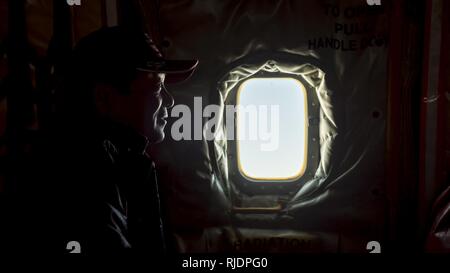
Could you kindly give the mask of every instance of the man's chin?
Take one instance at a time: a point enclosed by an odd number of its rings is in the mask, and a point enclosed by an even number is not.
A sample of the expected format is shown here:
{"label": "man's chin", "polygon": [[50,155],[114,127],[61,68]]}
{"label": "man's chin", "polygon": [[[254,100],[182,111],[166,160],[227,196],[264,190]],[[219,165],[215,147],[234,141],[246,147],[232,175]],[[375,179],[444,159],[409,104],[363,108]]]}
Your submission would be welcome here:
{"label": "man's chin", "polygon": [[158,132],[154,132],[149,139],[149,141],[151,144],[155,144],[159,143],[163,141],[165,137],[165,135],[164,131],[160,131]]}

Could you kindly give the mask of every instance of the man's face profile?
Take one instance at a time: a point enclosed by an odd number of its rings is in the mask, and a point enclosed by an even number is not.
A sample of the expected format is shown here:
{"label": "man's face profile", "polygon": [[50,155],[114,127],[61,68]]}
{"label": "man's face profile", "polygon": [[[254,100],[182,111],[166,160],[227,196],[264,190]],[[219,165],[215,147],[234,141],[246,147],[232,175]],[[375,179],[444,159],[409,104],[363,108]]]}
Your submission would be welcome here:
{"label": "man's face profile", "polygon": [[99,110],[112,119],[130,127],[148,138],[151,143],[157,143],[163,140],[165,136],[164,130],[169,114],[168,109],[172,107],[174,103],[173,98],[164,87],[165,74],[139,71],[134,79],[130,84],[128,94],[121,94],[116,90],[108,90],[102,97]]}
{"label": "man's face profile", "polygon": [[136,79],[132,82],[130,87],[129,102],[130,124],[140,133],[148,137],[148,138],[153,144],[161,141],[165,138],[164,130],[169,114],[168,110],[173,106],[174,102],[173,97],[169,94],[164,85],[165,74],[148,73],[144,72],[138,72]]}

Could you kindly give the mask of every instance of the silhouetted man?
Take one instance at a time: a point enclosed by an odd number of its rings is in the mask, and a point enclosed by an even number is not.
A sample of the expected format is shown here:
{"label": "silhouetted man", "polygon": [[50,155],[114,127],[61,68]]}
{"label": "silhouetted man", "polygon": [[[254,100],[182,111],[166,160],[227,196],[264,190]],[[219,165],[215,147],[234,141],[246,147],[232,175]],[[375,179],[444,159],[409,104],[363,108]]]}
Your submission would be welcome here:
{"label": "silhouetted man", "polygon": [[[50,202],[47,207],[51,216],[51,230],[46,232],[54,244],[50,247],[67,252],[66,244],[73,240],[82,253],[116,253],[127,249],[160,253],[165,250],[157,183],[154,165],[146,152],[148,145],[162,141],[165,136],[164,131],[167,121],[169,108],[173,106],[174,100],[164,87],[164,82],[178,82],[188,78],[198,64],[196,60],[167,61],[147,35],[129,31],[120,27],[101,29],[78,42],[68,66],[63,88],[58,93],[59,101],[57,111],[59,119],[50,146],[54,148],[45,155],[51,158],[52,173],[47,185]],[[44,178],[49,174],[43,173]]]}

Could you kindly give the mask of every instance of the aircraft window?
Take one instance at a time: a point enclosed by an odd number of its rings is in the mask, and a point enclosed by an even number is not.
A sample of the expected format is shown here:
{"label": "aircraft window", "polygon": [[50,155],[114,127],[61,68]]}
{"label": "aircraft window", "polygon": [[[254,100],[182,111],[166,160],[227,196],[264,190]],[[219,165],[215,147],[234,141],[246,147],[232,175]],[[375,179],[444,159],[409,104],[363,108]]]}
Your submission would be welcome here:
{"label": "aircraft window", "polygon": [[257,182],[272,181],[293,181],[303,176],[307,163],[307,138],[308,126],[307,122],[308,112],[307,93],[305,88],[301,82],[293,78],[253,78],[243,82],[237,91],[236,130],[238,169],[246,179]]}

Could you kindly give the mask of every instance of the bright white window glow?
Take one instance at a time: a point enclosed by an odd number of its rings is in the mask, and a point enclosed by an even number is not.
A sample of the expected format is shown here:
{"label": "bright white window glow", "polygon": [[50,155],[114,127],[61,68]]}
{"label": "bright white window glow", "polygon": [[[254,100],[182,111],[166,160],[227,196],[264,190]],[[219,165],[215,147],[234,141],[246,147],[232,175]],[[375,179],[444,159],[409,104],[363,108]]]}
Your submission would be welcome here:
{"label": "bright white window glow", "polygon": [[[298,179],[304,174],[307,162],[307,96],[305,88],[298,80],[291,78],[253,78],[242,83],[237,94],[237,117],[236,126],[237,146],[238,168],[242,175],[248,179],[256,181],[282,181]],[[251,115],[249,109],[256,110],[256,117]],[[250,138],[252,130],[256,133]]]}

